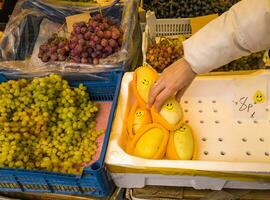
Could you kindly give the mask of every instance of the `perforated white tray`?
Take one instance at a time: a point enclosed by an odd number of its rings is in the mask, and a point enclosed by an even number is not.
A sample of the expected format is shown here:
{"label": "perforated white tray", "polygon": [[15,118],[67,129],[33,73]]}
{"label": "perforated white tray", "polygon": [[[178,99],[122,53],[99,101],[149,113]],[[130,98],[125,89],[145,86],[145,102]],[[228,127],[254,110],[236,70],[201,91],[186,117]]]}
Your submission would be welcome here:
{"label": "perforated white tray", "polygon": [[112,166],[118,166],[129,167],[137,169],[144,168],[155,168],[199,170],[220,172],[263,173],[270,173],[270,167],[270,106],[264,106],[261,115],[265,117],[253,118],[245,118],[235,116],[233,108],[234,89],[236,80],[245,80],[255,79],[259,82],[265,82],[267,91],[264,91],[266,96],[266,101],[263,105],[269,105],[270,89],[268,86],[270,83],[270,72],[265,70],[257,72],[251,75],[243,75],[203,76],[197,77],[185,94],[181,102],[184,112],[185,120],[193,129],[196,142],[198,146],[198,155],[196,160],[188,161],[152,160],[144,159],[129,155],[123,151],[119,144],[120,137],[122,133],[123,124],[123,120],[126,116],[127,105],[131,104],[134,99],[130,90],[133,73],[126,73],[123,78],[118,105],[111,135],[110,141],[107,152],[106,163]]}

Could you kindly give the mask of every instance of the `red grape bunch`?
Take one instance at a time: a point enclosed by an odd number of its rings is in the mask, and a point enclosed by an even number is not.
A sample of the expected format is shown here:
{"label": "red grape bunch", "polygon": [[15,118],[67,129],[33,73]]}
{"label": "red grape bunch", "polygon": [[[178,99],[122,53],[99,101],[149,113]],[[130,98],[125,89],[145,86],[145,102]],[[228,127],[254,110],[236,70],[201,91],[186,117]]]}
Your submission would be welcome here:
{"label": "red grape bunch", "polygon": [[42,44],[39,49],[39,53],[38,56],[43,62],[56,61],[65,61],[68,57],[70,52],[68,39],[61,37],[60,38],[57,34],[53,34],[51,38],[48,39],[46,43]]}
{"label": "red grape bunch", "polygon": [[123,32],[121,28],[114,22],[112,18],[104,17],[99,14],[97,14],[89,20],[88,24],[84,22],[75,23],[73,26],[73,30],[71,34],[70,42],[69,43],[71,62],[87,64],[99,64],[99,60],[108,56],[118,51],[122,44]]}

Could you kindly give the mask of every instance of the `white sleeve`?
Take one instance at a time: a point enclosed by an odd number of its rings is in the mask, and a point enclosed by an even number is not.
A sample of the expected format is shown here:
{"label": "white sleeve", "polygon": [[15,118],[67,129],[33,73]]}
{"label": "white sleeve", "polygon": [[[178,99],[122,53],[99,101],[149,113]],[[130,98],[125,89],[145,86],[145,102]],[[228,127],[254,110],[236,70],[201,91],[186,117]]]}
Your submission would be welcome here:
{"label": "white sleeve", "polygon": [[243,0],[233,6],[229,11],[212,21],[184,42],[184,56],[187,61],[192,67],[193,71],[199,74],[207,72],[220,67],[230,62],[243,56],[249,55],[250,53],[264,50],[270,47],[270,0]]}

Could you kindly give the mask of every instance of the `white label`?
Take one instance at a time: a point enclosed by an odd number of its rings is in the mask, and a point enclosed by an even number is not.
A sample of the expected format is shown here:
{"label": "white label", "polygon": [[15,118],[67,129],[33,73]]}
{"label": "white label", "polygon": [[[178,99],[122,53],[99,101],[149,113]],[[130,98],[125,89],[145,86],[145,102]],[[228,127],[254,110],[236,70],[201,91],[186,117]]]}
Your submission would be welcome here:
{"label": "white label", "polygon": [[250,78],[238,79],[234,80],[234,98],[232,101],[233,109],[234,113],[234,117],[238,119],[248,119],[252,120],[259,119],[267,119],[268,115],[267,111],[266,113],[266,108],[268,104],[267,93],[267,78],[257,77],[255,78]]}

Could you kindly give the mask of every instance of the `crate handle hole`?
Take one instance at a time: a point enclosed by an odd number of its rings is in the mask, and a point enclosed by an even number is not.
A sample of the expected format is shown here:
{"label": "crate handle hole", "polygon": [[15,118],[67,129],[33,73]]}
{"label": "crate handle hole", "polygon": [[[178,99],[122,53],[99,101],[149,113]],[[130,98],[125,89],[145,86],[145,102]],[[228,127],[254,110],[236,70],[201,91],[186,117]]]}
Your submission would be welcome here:
{"label": "crate handle hole", "polygon": [[264,138],[262,138],[258,139],[262,142],[264,142]]}
{"label": "crate handle hole", "polygon": [[99,162],[96,162],[92,164],[91,167],[92,170],[96,171],[101,169],[101,166]]}
{"label": "crate handle hole", "polygon": [[243,143],[244,142],[247,142],[247,139],[246,138],[242,138]]}

